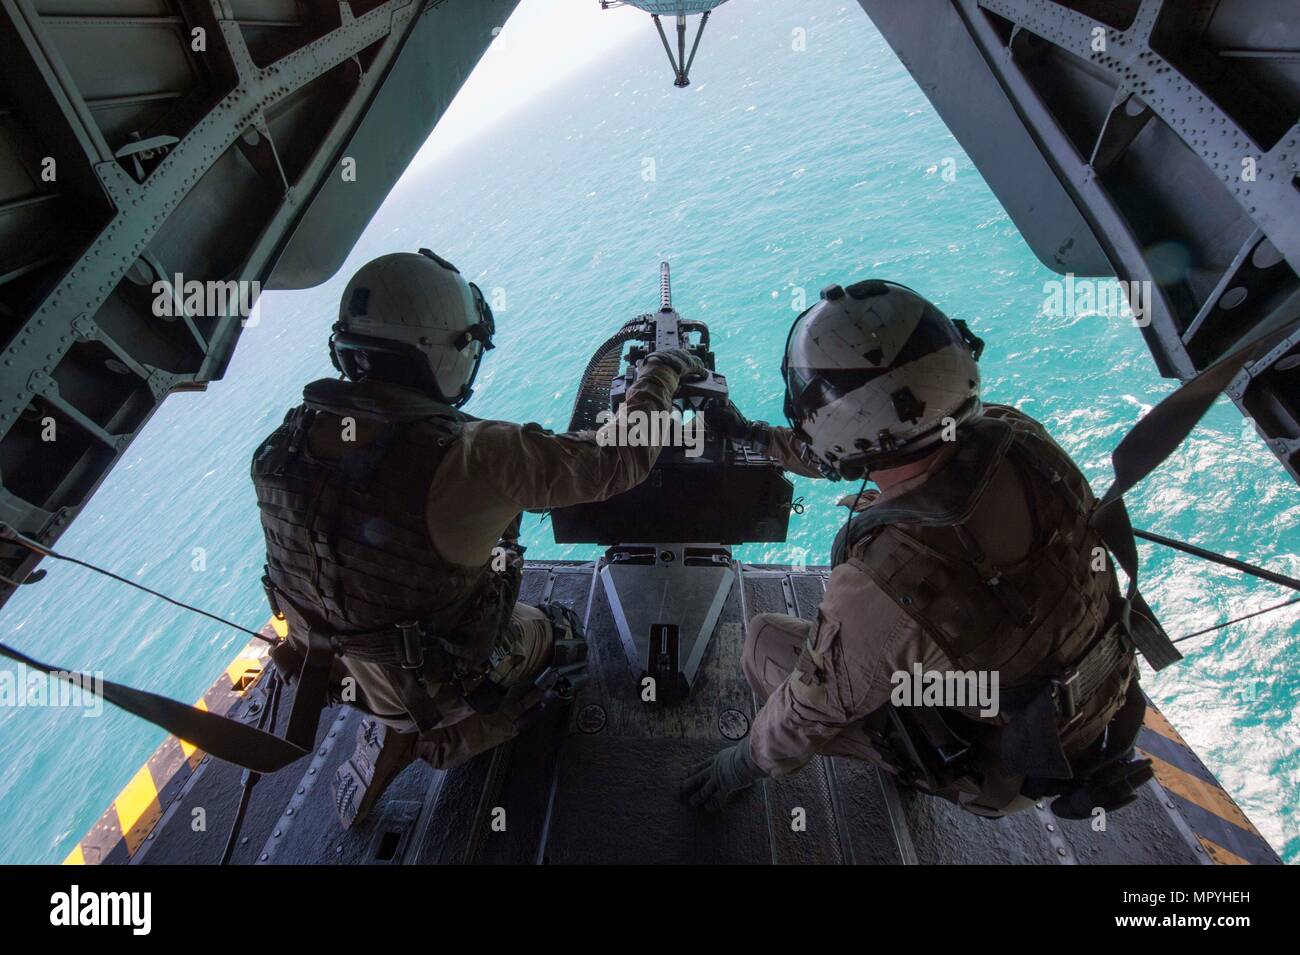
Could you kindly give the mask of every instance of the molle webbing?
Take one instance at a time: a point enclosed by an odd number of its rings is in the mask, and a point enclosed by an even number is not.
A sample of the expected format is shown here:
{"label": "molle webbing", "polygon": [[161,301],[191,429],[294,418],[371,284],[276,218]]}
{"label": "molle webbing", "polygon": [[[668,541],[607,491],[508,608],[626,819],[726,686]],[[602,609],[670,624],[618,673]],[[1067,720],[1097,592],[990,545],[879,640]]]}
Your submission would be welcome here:
{"label": "molle webbing", "polygon": [[289,620],[292,640],[306,648],[323,647],[331,658],[379,666],[402,708],[422,731],[441,720],[430,688],[479,678],[511,615],[518,594],[519,574],[450,564],[437,552],[427,523],[429,493],[441,464],[458,445],[464,425],[474,419],[411,390],[383,383],[322,380],[306,386],[303,405],[295,409],[255,453],[252,470],[267,546],[267,587]]}
{"label": "molle webbing", "polygon": [[[270,583],[295,607],[319,619],[319,624],[337,635],[375,631],[407,619],[423,620],[462,598],[479,584],[486,570],[455,567],[442,559],[433,545],[426,523],[427,494],[439,464],[458,436],[460,423],[452,416],[372,423],[374,416],[358,411],[355,417],[305,406],[295,409],[259,449],[253,464],[253,477],[266,538]],[[360,440],[363,424],[369,424],[368,440]]]}
{"label": "molle webbing", "polygon": [[962,445],[939,473],[914,490],[887,501],[879,501],[853,518],[837,537],[832,549],[832,565],[836,566],[845,560],[849,552],[871,538],[878,529],[895,524],[947,527],[966,521],[979,503],[998,464],[1007,453],[1015,437],[1013,429],[1001,420],[986,415],[969,422],[961,431]]}
{"label": "molle webbing", "polygon": [[[1112,620],[1117,592],[1110,564],[1095,566],[1099,538],[1087,528],[1087,511],[1092,499],[1086,481],[1065,454],[1032,426],[990,411],[961,430],[961,445],[951,459],[914,490],[878,502],[854,518],[836,541],[833,563],[849,561],[866,573],[933,638],[956,668],[1000,671],[1005,687],[1035,684],[1078,660]],[[1007,474],[1001,486],[1018,486],[1033,517],[1032,538],[1026,555],[1011,566],[996,566],[988,559],[968,527],[1000,470]]]}

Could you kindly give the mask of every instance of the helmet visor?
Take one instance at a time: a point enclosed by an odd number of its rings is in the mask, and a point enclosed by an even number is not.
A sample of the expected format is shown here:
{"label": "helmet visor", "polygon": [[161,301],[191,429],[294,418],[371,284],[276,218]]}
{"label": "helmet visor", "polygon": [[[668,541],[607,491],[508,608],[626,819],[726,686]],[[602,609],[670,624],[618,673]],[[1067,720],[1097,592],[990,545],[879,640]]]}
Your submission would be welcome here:
{"label": "helmet visor", "polygon": [[469,286],[484,334],[474,336],[482,342],[482,350],[491,350],[494,346],[492,340],[496,332],[494,315],[484,295],[478,286],[471,282]]}

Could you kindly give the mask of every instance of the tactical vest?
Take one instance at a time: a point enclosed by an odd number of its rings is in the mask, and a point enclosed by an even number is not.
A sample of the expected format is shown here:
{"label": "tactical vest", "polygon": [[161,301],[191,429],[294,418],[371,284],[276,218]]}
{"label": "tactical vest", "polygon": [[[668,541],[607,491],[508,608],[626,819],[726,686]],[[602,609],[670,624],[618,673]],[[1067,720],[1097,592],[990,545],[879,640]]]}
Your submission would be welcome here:
{"label": "tactical vest", "polygon": [[[307,386],[303,401],[256,451],[251,469],[266,542],[268,594],[289,620],[291,634],[313,633],[325,638],[335,654],[385,666],[417,726],[438,722],[412,682],[431,685],[482,676],[492,651],[508,627],[519,580],[492,573],[489,566],[471,568],[450,564],[439,555],[426,525],[429,490],[438,469],[469,418],[451,408],[389,386],[325,380]],[[356,435],[365,420],[369,441]]]}
{"label": "tactical vest", "polygon": [[[1093,768],[1107,726],[1136,690],[1134,651],[1118,623],[1120,600],[1114,570],[1089,519],[1095,500],[1083,474],[1034,422],[1009,409],[993,407],[963,427],[955,454],[916,488],[874,504],[849,522],[834,542],[833,565],[847,561],[865,573],[936,642],[956,670],[999,673],[1001,713],[983,718],[975,708],[943,711],[918,707],[887,714],[897,729],[907,724],[913,739],[902,741],[899,750],[931,750],[914,771],[925,777],[925,788],[950,786],[958,775],[1024,777],[1040,792],[1065,791]],[[1011,566],[995,566],[967,527],[975,515],[999,505],[985,497],[997,474],[1014,476],[1032,519],[1029,551]]]}

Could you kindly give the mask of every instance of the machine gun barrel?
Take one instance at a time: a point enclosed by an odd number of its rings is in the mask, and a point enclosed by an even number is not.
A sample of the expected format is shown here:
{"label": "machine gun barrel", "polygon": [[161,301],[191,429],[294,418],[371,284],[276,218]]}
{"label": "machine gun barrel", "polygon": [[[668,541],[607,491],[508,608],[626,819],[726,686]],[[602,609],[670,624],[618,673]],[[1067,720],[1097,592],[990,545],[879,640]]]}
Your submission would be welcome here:
{"label": "machine gun barrel", "polygon": [[664,261],[661,265],[661,277],[660,281],[661,297],[661,310],[672,310],[671,280],[669,263]]}

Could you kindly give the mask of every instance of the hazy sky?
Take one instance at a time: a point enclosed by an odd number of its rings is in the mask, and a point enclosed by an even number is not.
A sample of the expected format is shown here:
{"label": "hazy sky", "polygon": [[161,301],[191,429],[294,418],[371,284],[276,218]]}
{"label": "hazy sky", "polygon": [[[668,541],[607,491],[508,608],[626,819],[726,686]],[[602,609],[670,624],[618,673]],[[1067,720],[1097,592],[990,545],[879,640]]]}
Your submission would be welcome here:
{"label": "hazy sky", "polygon": [[417,164],[448,152],[561,81],[638,36],[645,43],[659,43],[649,16],[630,7],[601,11],[598,0],[522,0],[416,158]]}

